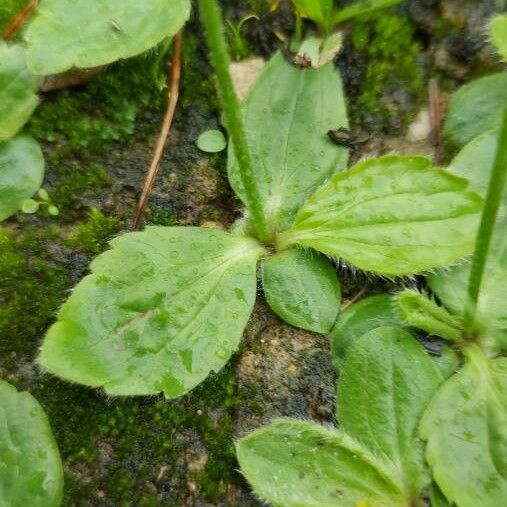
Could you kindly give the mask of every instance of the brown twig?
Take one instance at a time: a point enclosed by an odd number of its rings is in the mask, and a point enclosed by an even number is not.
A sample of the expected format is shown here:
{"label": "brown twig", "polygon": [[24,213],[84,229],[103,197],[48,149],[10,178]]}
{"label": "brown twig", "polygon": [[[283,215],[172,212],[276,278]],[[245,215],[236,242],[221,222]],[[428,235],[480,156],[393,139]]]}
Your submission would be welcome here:
{"label": "brown twig", "polygon": [[30,16],[36,8],[38,4],[38,0],[30,0],[25,6],[22,10],[14,19],[3,33],[2,38],[7,41],[12,39],[17,32],[24,23]]}
{"label": "brown twig", "polygon": [[442,116],[440,98],[440,94],[438,82],[434,77],[429,82],[428,94],[431,130],[434,149],[434,162],[437,166],[441,163],[443,154],[443,144],[441,128],[442,122]]}
{"label": "brown twig", "polygon": [[181,30],[174,38],[173,52],[171,68],[171,82],[168,94],[168,104],[161,130],[150,166],[144,183],[141,197],[139,201],[138,210],[132,226],[132,230],[138,230],[143,220],[145,214],[149,199],[159,168],[161,159],[171,127],[179,95],[179,88],[181,77],[181,54],[183,34]]}
{"label": "brown twig", "polygon": [[365,294],[367,290],[366,288],[362,288],[355,296],[349,300],[343,303],[340,310],[343,311],[356,302]]}

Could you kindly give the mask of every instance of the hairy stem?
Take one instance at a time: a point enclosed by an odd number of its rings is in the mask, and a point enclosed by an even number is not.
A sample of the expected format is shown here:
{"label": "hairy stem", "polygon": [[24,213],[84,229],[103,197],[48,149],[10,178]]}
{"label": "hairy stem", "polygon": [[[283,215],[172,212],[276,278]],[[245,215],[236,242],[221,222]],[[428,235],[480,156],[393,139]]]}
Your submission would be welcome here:
{"label": "hairy stem", "polygon": [[472,261],[468,285],[468,298],[464,316],[464,327],[467,333],[472,334],[476,331],[476,318],[478,302],[483,276],[487,261],[488,254],[497,216],[501,203],[507,175],[507,100],[504,109],[502,123],[498,135],[498,144],[487,193],[476,240],[474,255]]}
{"label": "hairy stem", "polygon": [[232,79],[229,71],[230,59],[224,34],[224,30],[221,12],[216,0],[199,0],[199,7],[202,22],[205,28],[207,40],[211,55],[211,59],[216,75],[223,104],[224,113],[228,129],[233,142],[234,151],[237,159],[241,178],[246,196],[246,204],[251,214],[252,226],[260,242],[269,243],[270,235],[265,215],[261,203],[261,196],[255,178],[252,160],[243,123],[239,101],[234,90]]}
{"label": "hairy stem", "polygon": [[144,184],[141,197],[139,201],[138,208],[132,227],[133,230],[138,230],[143,220],[148,204],[149,199],[159,168],[161,159],[171,127],[179,96],[179,90],[181,78],[181,57],[183,33],[181,30],[174,38],[173,45],[173,52],[171,68],[171,83],[169,89],[168,103],[161,130],[153,156]]}

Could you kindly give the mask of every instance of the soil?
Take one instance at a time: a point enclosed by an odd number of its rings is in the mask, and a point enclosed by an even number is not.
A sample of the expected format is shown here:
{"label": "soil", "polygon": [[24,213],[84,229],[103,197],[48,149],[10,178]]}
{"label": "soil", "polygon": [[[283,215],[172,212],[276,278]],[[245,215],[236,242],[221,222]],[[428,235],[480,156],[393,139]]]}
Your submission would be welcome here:
{"label": "soil", "polygon": [[[129,229],[164,111],[165,56],[158,50],[108,67],[86,84],[42,94],[42,103],[26,129],[42,143],[48,165],[44,185],[60,212],[59,216],[19,214],[1,225],[0,234],[0,377],[34,394],[47,412],[63,458],[65,470],[65,506],[261,506],[238,471],[233,442],[248,431],[278,416],[291,416],[333,425],[336,382],[326,337],[293,328],[274,316],[260,294],[240,349],[226,367],[181,400],[167,401],[161,397],[107,398],[102,392],[63,382],[41,370],[35,363],[38,347],[57,310],[72,288],[86,273],[90,260],[107,247],[107,239]],[[427,82],[432,77],[439,80],[443,106],[451,91],[464,82],[499,66],[485,36],[487,22],[500,3],[495,1],[415,0],[344,26],[346,42],[336,64],[343,76],[354,136],[360,139],[352,160],[393,151],[434,155],[427,114]],[[147,223],[166,225],[200,225],[228,227],[241,215],[241,206],[226,182],[226,152],[211,155],[200,152],[194,142],[203,130],[220,127],[220,108],[198,20],[194,17],[187,27],[184,46],[184,70],[180,104],[151,200]],[[279,10],[246,23],[244,32],[251,56],[267,58],[280,46],[279,34],[290,35],[294,25],[289,7],[283,3]],[[344,304],[365,288],[364,294],[387,291],[417,281],[376,279],[339,265]],[[228,1],[226,15],[236,21],[248,11],[248,2]],[[0,10],[1,23],[9,14]]]}

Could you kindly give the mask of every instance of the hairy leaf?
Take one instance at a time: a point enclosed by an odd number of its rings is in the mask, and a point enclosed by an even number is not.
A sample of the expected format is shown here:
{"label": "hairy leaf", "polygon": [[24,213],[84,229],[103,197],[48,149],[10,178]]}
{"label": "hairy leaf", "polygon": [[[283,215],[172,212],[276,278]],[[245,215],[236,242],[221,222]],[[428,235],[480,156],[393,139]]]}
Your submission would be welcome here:
{"label": "hairy leaf", "polygon": [[396,295],[396,300],[398,308],[402,317],[409,325],[425,331],[430,334],[452,341],[460,341],[462,338],[462,332],[463,326],[461,320],[448,313],[446,309],[437,305],[434,301],[429,299],[421,293],[411,290],[404,290]]}
{"label": "hairy leaf", "polygon": [[98,0],[44,0],[40,5],[24,36],[28,46],[27,58],[30,67],[36,74],[47,75],[63,72],[73,67],[88,68],[108,64],[120,59],[132,57],[153,47],[166,38],[174,35],[183,25],[189,16],[190,10],[189,0]]}
{"label": "hairy leaf", "polygon": [[37,401],[27,392],[18,392],[12,385],[0,380],[0,505],[7,507],[56,507],[60,505],[63,488],[63,472],[58,450],[45,413]]}
{"label": "hairy leaf", "polygon": [[[334,144],[326,135],[329,130],[347,126],[347,120],[341,81],[332,64],[323,67],[317,71],[312,69],[301,70],[286,62],[281,54],[276,54],[266,66],[246,101],[244,105],[244,119],[258,185],[263,199],[264,212],[272,229],[278,230],[290,224],[296,211],[306,199],[326,178],[346,167],[349,151]],[[232,144],[229,142],[228,170],[230,182],[238,196],[246,203],[246,198]]]}
{"label": "hairy leaf", "polygon": [[58,321],[50,329],[43,344],[40,359],[41,364],[51,372],[68,380],[95,387],[102,387],[112,395],[147,395],[163,391],[168,399],[181,396],[202,381],[212,371],[219,371],[236,349],[252,309],[256,291],[256,260],[264,251],[253,239],[235,237],[222,231],[188,227],[150,227],[146,231],[122,235],[111,242],[112,250],[101,255],[91,264],[91,274],[81,281],[58,314]]}
{"label": "hairy leaf", "polygon": [[339,311],[341,296],[341,289],[335,268],[325,257],[313,251],[296,249],[279,252],[262,263],[262,281],[266,299],[273,311],[284,320],[294,326],[320,333],[328,333],[335,323]]}
{"label": "hairy leaf", "polygon": [[0,143],[0,221],[4,220],[21,209],[23,202],[37,192],[42,182],[44,174],[44,160],[42,152],[37,142],[30,137],[24,135],[20,135],[9,140]]}
{"label": "hairy leaf", "polygon": [[40,83],[40,78],[33,75],[28,69],[25,62],[25,51],[21,45],[10,45],[0,40],[0,142],[13,136],[20,130],[29,118],[36,107],[39,99],[36,93]]}
{"label": "hairy leaf", "polygon": [[498,16],[492,19],[491,26],[491,30],[492,40],[497,49],[498,52],[502,58],[502,59],[507,61],[507,15],[506,14]]}
{"label": "hairy leaf", "polygon": [[351,346],[341,372],[337,398],[338,402],[337,416],[343,430],[362,443],[373,453],[391,464],[391,473],[403,487],[407,498],[418,499],[422,489],[430,483],[430,477],[424,459],[424,446],[418,435],[418,428],[421,415],[443,379],[438,369],[419,343],[407,331],[394,327],[383,327],[372,330],[364,335]]}
{"label": "hairy leaf", "polygon": [[469,189],[468,182],[442,169],[432,167],[430,161],[422,157],[396,156],[390,155],[360,163],[348,171],[337,174],[319,189],[299,210],[292,228],[279,236],[279,244],[285,247],[295,244],[311,247],[328,255],[340,257],[361,269],[385,275],[405,275],[419,272],[432,268],[451,264],[472,251],[475,238],[474,232],[482,206],[482,198]]}
{"label": "hairy leaf", "polygon": [[325,428],[314,423],[288,419],[280,419],[242,438],[237,444],[237,456],[243,472],[257,494],[274,505],[288,507],[326,507],[367,505],[373,507],[393,507],[406,505],[402,495],[379,461],[358,443],[342,432]]}
{"label": "hairy leaf", "polygon": [[[483,330],[484,335],[489,335],[493,332],[507,328],[507,309],[504,303],[507,299],[507,238],[505,232],[507,228],[506,210],[507,206],[507,192],[506,192],[494,232],[479,297],[478,306],[477,322]],[[474,189],[481,195],[485,196],[497,146],[497,134],[492,130],[479,136],[465,146],[451,163],[450,170],[469,179]],[[466,303],[470,268],[469,260],[445,270],[438,270],[427,277],[428,284],[447,308],[457,315],[462,315]]]}
{"label": "hairy leaf", "polygon": [[501,117],[505,102],[505,90],[507,86],[507,72],[500,72],[473,81],[461,87],[452,97],[447,110],[444,128],[444,134],[452,143],[458,146],[463,146],[477,136],[489,130],[500,127]]}
{"label": "hairy leaf", "polygon": [[365,298],[351,306],[341,313],[330,335],[330,340],[333,365],[338,375],[341,366],[351,345],[364,334],[379,327],[388,326],[403,327],[407,325],[401,318],[397,310],[394,298],[386,294],[382,294]]}
{"label": "hairy leaf", "polygon": [[442,386],[424,414],[420,429],[421,435],[427,442],[426,458],[431,467],[435,480],[447,498],[461,507],[497,507],[504,504],[507,497],[507,358],[488,360],[479,349],[472,349],[469,353],[470,359],[462,369]]}

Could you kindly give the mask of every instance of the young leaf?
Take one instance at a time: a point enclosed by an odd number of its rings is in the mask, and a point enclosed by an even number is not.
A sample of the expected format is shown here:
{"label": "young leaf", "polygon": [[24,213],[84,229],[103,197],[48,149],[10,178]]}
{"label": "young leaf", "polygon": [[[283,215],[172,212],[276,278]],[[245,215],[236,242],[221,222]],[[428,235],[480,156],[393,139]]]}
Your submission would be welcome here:
{"label": "young leaf", "polygon": [[284,320],[293,326],[324,334],[329,332],[334,324],[338,315],[341,297],[341,289],[335,268],[325,257],[313,251],[294,249],[278,253],[263,262],[262,267],[262,281],[266,299],[273,311]]}
{"label": "young leaf", "polygon": [[408,333],[397,327],[383,327],[372,330],[364,335],[351,346],[341,372],[337,397],[339,401],[337,415],[340,424],[346,433],[361,442],[374,454],[390,463],[392,475],[403,488],[407,498],[418,499],[422,489],[430,483],[430,477],[424,459],[424,446],[418,435],[418,428],[421,415],[443,379],[438,369],[419,343]]}
{"label": "young leaf", "polygon": [[57,507],[61,503],[63,487],[63,472],[58,450],[47,417],[39,403],[27,392],[22,393],[6,382],[0,380],[0,505],[16,507]]}
{"label": "young leaf", "polygon": [[379,461],[358,443],[342,432],[325,428],[314,423],[288,419],[278,419],[269,425],[257,430],[243,438],[236,445],[237,455],[242,471],[260,498],[278,506],[291,507],[326,507],[366,505],[374,507],[393,507],[406,505],[404,498]]}
{"label": "young leaf", "polygon": [[333,0],[293,0],[297,12],[299,16],[310,19],[325,31],[327,31],[332,27],[334,9]]}
{"label": "young leaf", "polygon": [[396,302],[402,318],[411,326],[423,330],[428,333],[452,341],[460,341],[462,337],[463,324],[460,319],[449,314],[445,308],[438,306],[434,301],[429,299],[419,292],[410,290],[404,290],[395,296]]}
{"label": "young leaf", "polygon": [[111,250],[99,256],[91,265],[91,274],[81,281],[58,314],[58,321],[50,329],[42,346],[40,362],[49,371],[68,380],[95,387],[103,387],[107,393],[114,395],[145,395],[163,392],[168,399],[181,396],[206,378],[209,373],[221,369],[237,347],[253,306],[256,290],[256,260],[264,251],[253,239],[236,237],[222,231],[188,227],[150,227],[142,232],[126,234],[113,240]]}
{"label": "young leaf", "polygon": [[427,442],[426,458],[431,467],[435,480],[447,498],[461,507],[497,507],[504,504],[507,497],[507,358],[488,360],[479,349],[473,348],[469,353],[469,361],[461,370],[443,385],[427,409],[422,420],[420,430],[421,435]]}
{"label": "young leaf", "polygon": [[216,153],[224,150],[227,146],[227,142],[224,135],[220,130],[215,129],[211,129],[202,133],[198,138],[196,144],[199,149],[204,152],[212,153]]}
{"label": "young leaf", "polygon": [[376,10],[391,7],[401,2],[403,0],[356,0],[356,1],[336,12],[333,20],[335,25],[341,23],[354,17],[360,16]]}
{"label": "young leaf", "polygon": [[507,14],[497,16],[492,20],[491,25],[491,30],[492,40],[497,49],[498,52],[502,58],[502,59],[507,61]]}
{"label": "young leaf", "polygon": [[[308,69],[302,70],[286,62],[281,54],[276,54],[266,66],[246,101],[244,105],[245,126],[262,197],[264,212],[273,230],[278,230],[289,225],[296,211],[310,194],[332,174],[345,168],[349,151],[332,143],[326,134],[329,130],[347,126],[347,121],[341,79],[331,64],[318,70]],[[228,170],[230,183],[241,200],[246,204],[246,200],[232,143],[229,143]]]}
{"label": "young leaf", "polygon": [[328,255],[340,257],[364,270],[386,275],[404,275],[416,273],[432,268],[451,264],[470,252],[474,244],[474,234],[482,204],[480,196],[469,189],[467,181],[444,170],[432,167],[430,161],[423,157],[395,156],[391,155],[365,161],[346,171],[336,175],[319,189],[299,210],[292,228],[279,235],[279,247],[286,247],[296,244],[310,247]]}
{"label": "young leaf", "polygon": [[0,142],[0,221],[4,220],[21,209],[25,200],[29,198],[36,193],[42,183],[44,172],[44,160],[42,152],[37,142],[30,137],[24,135],[20,135],[7,141]]}
{"label": "young leaf", "polygon": [[153,47],[166,38],[174,35],[183,25],[190,15],[190,0],[109,0],[105,2],[101,0],[44,0],[38,8],[24,35],[28,46],[27,59],[30,67],[35,74],[48,75],[63,72],[73,67],[82,68],[90,68],[108,64],[120,59],[132,57]]}
{"label": "young leaf", "polygon": [[0,142],[14,136],[26,122],[38,104],[38,97],[36,93],[40,83],[40,78],[33,75],[28,69],[25,62],[25,50],[19,45],[10,45],[0,40]]}
{"label": "young leaf", "polygon": [[477,136],[491,129],[497,129],[500,125],[505,99],[505,90],[507,86],[507,72],[500,72],[473,81],[461,87],[452,97],[448,106],[444,128],[444,133],[448,140],[458,146],[463,146]]}
{"label": "young leaf", "polygon": [[338,374],[348,351],[351,345],[364,334],[376,328],[385,326],[402,327],[406,326],[406,322],[401,319],[393,297],[386,294],[382,294],[365,298],[351,306],[341,313],[330,335],[330,340],[333,365]]}

